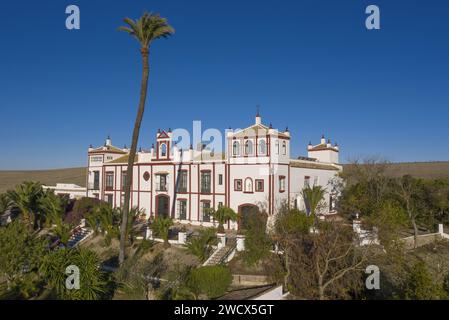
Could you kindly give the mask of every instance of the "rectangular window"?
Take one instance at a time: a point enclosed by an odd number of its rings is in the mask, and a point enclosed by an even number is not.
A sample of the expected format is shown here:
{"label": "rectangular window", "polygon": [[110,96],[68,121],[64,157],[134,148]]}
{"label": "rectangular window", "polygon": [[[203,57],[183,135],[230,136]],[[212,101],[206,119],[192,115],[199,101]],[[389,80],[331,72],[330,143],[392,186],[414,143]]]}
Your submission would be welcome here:
{"label": "rectangular window", "polygon": [[168,187],[167,182],[167,175],[165,174],[157,174],[156,177],[156,191],[167,191]]}
{"label": "rectangular window", "polygon": [[310,187],[310,178],[309,176],[305,176],[304,179],[304,187],[306,188]]}
{"label": "rectangular window", "polygon": [[201,204],[202,221],[206,222],[210,222],[210,202],[208,201],[203,201]]}
{"label": "rectangular window", "polygon": [[112,206],[113,204],[113,195],[111,194],[107,194],[106,196],[106,200],[109,205]]}
{"label": "rectangular window", "polygon": [[94,171],[94,180],[93,189],[95,190],[99,190],[100,188],[99,189],[100,176],[100,172],[98,171]]}
{"label": "rectangular window", "polygon": [[185,200],[181,199],[183,200],[178,200],[178,202],[177,215],[178,219],[182,220],[186,220],[187,212],[187,200]]}
{"label": "rectangular window", "polygon": [[235,179],[234,182],[234,190],[237,191],[242,191],[242,180],[240,179]]}
{"label": "rectangular window", "polygon": [[125,187],[127,180],[127,172],[125,171],[123,171],[121,177],[121,185],[122,189],[125,189]]}
{"label": "rectangular window", "polygon": [[223,183],[223,176],[224,175],[220,174],[218,176],[218,185],[222,185]]}
{"label": "rectangular window", "polygon": [[262,179],[256,179],[256,184],[255,191],[258,192],[263,192],[264,190],[264,180]]}
{"label": "rectangular window", "polygon": [[106,187],[105,185],[106,190],[113,190],[114,184],[114,173],[112,172],[106,172],[105,177],[106,183]]}
{"label": "rectangular window", "polygon": [[201,193],[211,193],[211,175],[210,171],[202,171],[201,174]]}
{"label": "rectangular window", "polygon": [[285,176],[279,176],[279,192],[284,192],[285,190]]}
{"label": "rectangular window", "polygon": [[178,192],[185,193],[187,192],[187,171],[183,170],[179,172],[178,180],[179,178],[178,185]]}

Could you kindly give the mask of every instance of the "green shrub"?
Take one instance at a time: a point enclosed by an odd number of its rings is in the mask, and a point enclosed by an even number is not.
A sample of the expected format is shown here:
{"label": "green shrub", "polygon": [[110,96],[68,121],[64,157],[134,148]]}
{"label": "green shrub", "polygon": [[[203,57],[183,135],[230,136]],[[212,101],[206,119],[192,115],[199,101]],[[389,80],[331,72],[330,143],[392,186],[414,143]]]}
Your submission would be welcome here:
{"label": "green shrub", "polygon": [[192,270],[188,278],[188,285],[191,291],[197,296],[204,295],[208,298],[216,298],[223,295],[227,290],[232,281],[232,277],[231,272],[229,268],[225,266],[217,265],[219,266],[206,266],[195,269]]}
{"label": "green shrub", "polygon": [[266,232],[267,216],[265,213],[261,212],[256,215],[254,215],[252,219],[247,221],[246,231],[245,233],[246,237],[245,242],[245,250],[243,254],[243,258],[245,262],[248,266],[253,266],[268,255],[271,244],[271,242]]}

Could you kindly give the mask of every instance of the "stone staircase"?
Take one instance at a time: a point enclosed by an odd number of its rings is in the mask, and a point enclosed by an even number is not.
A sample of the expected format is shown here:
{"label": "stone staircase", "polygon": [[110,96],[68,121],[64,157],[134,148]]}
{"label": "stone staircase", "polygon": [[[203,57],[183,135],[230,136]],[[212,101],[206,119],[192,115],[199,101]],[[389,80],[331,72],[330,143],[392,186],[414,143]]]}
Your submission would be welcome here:
{"label": "stone staircase", "polygon": [[89,237],[93,232],[92,230],[82,227],[80,228],[75,229],[68,242],[67,245],[68,248],[72,248],[78,245],[83,241]]}
{"label": "stone staircase", "polygon": [[224,247],[218,248],[214,251],[208,259],[204,262],[203,266],[210,266],[217,265],[223,263],[225,263],[227,259],[233,252],[236,248],[236,239],[234,238],[227,238],[226,244]]}

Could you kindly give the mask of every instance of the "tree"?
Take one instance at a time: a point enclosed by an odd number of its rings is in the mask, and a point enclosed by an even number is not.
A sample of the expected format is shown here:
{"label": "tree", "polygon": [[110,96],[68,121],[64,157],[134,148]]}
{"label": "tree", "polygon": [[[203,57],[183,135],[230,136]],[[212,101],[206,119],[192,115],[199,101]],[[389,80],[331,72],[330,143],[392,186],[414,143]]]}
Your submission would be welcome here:
{"label": "tree", "polygon": [[55,224],[54,232],[59,238],[61,243],[66,246],[69,240],[71,235],[72,225],[68,224],[64,222],[65,209],[66,205],[65,201],[60,197],[54,194],[53,190],[48,190],[38,199],[38,207],[45,217],[45,222],[49,227],[53,224]]}
{"label": "tree", "polygon": [[161,237],[164,241],[164,247],[169,247],[170,245],[168,240],[170,227],[173,225],[173,221],[171,218],[157,217],[150,226],[157,236]]}
{"label": "tree", "polygon": [[101,231],[105,238],[105,242],[108,247],[111,243],[112,239],[118,237],[120,233],[119,229],[120,217],[120,208],[113,208],[107,204],[102,204],[94,208],[93,214],[97,219],[90,218],[87,220],[89,225],[95,223],[97,220],[101,230]]}
{"label": "tree", "polygon": [[38,226],[39,217],[38,204],[40,197],[42,197],[44,192],[40,183],[30,181],[26,181],[16,187],[15,190],[11,190],[7,192],[7,196],[11,201],[13,207],[17,208],[20,212],[23,220],[26,225],[30,228],[36,229]]}
{"label": "tree", "polygon": [[224,228],[224,224],[229,221],[236,221],[238,217],[238,215],[233,209],[226,206],[222,206],[215,210],[211,210],[210,214],[219,224],[217,230],[220,234],[225,232]]}
{"label": "tree", "polygon": [[418,223],[417,218],[424,212],[420,206],[424,203],[419,198],[419,194],[421,185],[420,181],[408,175],[406,175],[397,180],[397,185],[396,192],[405,209],[414,232],[414,248],[417,248],[418,244]]}
{"label": "tree", "polygon": [[279,211],[279,213],[275,223],[274,230],[272,237],[279,247],[282,253],[277,255],[279,257],[284,270],[284,287],[288,288],[290,282],[292,258],[292,249],[296,244],[299,234],[308,234],[314,222],[314,216],[305,214],[306,213],[296,209],[289,209],[287,204],[285,202]]}
{"label": "tree", "polygon": [[38,293],[38,286],[40,279],[37,272],[42,260],[46,253],[47,241],[33,233],[26,225],[17,220],[0,229],[0,270],[1,278],[5,279],[7,284],[6,290],[14,293],[23,298],[30,298]]}
{"label": "tree", "polygon": [[206,228],[208,229],[203,229],[199,231],[199,236],[191,237],[187,243],[187,248],[189,252],[197,257],[202,263],[208,258],[209,254],[212,249],[212,245],[217,241],[214,228]]}
{"label": "tree", "polygon": [[317,214],[319,211],[322,205],[323,199],[324,201],[325,190],[320,186],[315,185],[312,187],[308,186],[302,190],[302,196],[305,202],[307,213],[307,214],[312,216],[313,217],[317,220]]}
{"label": "tree", "polygon": [[443,293],[440,287],[434,281],[424,262],[419,262],[414,264],[408,274],[407,278],[405,282],[404,295],[405,299],[418,300],[429,300],[442,298],[441,297]]}
{"label": "tree", "polygon": [[253,216],[248,220],[245,232],[245,250],[243,253],[243,258],[245,262],[248,266],[252,266],[259,262],[267,256],[271,247],[271,241],[267,233],[267,215],[265,211],[263,211]]}
{"label": "tree", "polygon": [[[60,299],[71,300],[99,300],[107,293],[108,289],[105,274],[99,269],[100,261],[96,253],[84,248],[63,249],[63,248],[53,252],[45,257],[41,266],[40,270],[49,287],[54,290]],[[66,269],[70,265],[79,267],[80,285],[79,289],[71,290],[66,287],[66,280],[68,276]]]}
{"label": "tree", "polygon": [[4,194],[0,194],[0,215],[5,213],[5,212],[11,208],[11,201],[7,195],[6,193],[2,193]]}
{"label": "tree", "polygon": [[201,294],[205,295],[209,299],[217,298],[225,293],[232,281],[232,275],[230,270],[227,266],[218,265],[214,266],[206,266],[194,269],[192,269],[188,278],[187,283],[188,286],[197,299],[199,298]]}
{"label": "tree", "polygon": [[132,139],[127,168],[127,177],[125,185],[125,193],[122,217],[119,259],[120,265],[125,260],[125,248],[127,236],[126,234],[127,230],[131,186],[133,174],[133,168],[138,142],[140,128],[144,112],[148,87],[149,67],[149,56],[150,46],[153,41],[160,38],[166,38],[174,33],[174,29],[168,24],[167,20],[161,17],[157,14],[149,13],[144,13],[140,19],[134,20],[125,17],[124,21],[128,26],[119,27],[119,30],[126,32],[139,41],[143,64],[142,77],[141,84],[139,105],[133,131]]}
{"label": "tree", "polygon": [[358,247],[354,239],[354,235],[351,228],[339,222],[331,221],[327,222],[323,221],[318,224],[317,232],[302,233],[298,232],[295,241],[291,241],[292,244],[289,253],[291,257],[291,275],[289,283],[289,288],[294,295],[301,296],[307,298],[326,299],[347,298],[361,289],[362,280],[361,273],[370,253],[370,246]]}

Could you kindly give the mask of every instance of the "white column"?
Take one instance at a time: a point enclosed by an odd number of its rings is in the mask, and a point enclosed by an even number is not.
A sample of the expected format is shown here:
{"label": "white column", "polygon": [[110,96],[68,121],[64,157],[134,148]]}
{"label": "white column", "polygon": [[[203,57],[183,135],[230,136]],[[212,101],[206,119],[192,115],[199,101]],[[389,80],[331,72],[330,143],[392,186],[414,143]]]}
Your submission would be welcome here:
{"label": "white column", "polygon": [[237,241],[237,246],[236,248],[238,252],[244,251],[245,249],[245,236],[243,235],[237,235],[236,239]]}
{"label": "white column", "polygon": [[218,243],[218,248],[222,248],[223,247],[226,245],[226,234],[224,233],[217,233]]}
{"label": "white column", "polygon": [[181,244],[186,244],[187,235],[186,232],[178,232],[178,243]]}
{"label": "white column", "polygon": [[147,226],[146,233],[146,239],[149,240],[153,240],[153,233],[152,229],[151,229],[148,227]]}

